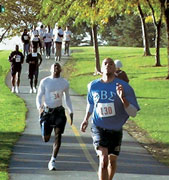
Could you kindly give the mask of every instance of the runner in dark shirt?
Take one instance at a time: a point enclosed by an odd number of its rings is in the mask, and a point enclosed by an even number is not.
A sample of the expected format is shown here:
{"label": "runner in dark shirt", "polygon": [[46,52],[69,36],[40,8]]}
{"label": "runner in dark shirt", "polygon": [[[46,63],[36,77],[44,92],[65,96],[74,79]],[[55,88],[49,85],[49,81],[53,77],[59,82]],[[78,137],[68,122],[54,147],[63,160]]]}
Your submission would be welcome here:
{"label": "runner in dark shirt", "polygon": [[[34,47],[33,50],[33,52],[28,55],[26,61],[29,65],[29,72],[28,77],[30,80],[30,93],[36,93],[37,89],[36,91],[36,88],[38,81],[39,67],[42,61],[42,59],[41,55],[37,52],[37,48]],[[34,81],[34,88],[33,85],[33,79]]]}
{"label": "runner in dark shirt", "polygon": [[16,44],[15,51],[11,52],[10,56],[9,57],[9,61],[11,64],[11,78],[12,88],[11,92],[15,93],[13,92],[19,93],[20,77],[22,67],[23,61],[24,63],[24,58],[23,54],[19,51],[19,46],[17,45]]}
{"label": "runner in dark shirt", "polygon": [[23,49],[24,53],[23,51],[25,57],[26,54],[27,56],[30,51],[30,37],[27,31],[27,29],[24,29],[24,31],[21,37],[21,39],[23,43]]}

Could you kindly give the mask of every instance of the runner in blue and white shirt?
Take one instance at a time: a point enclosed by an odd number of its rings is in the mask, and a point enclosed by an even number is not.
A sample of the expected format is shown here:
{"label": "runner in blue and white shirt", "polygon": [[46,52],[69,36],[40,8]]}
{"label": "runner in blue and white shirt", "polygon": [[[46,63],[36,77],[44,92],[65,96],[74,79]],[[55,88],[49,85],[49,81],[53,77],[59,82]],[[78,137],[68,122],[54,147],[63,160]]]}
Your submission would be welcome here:
{"label": "runner in blue and white shirt", "polygon": [[115,77],[114,73],[115,71],[115,66],[114,62],[111,58],[107,58],[103,60],[102,67],[102,77],[89,83],[88,88],[87,104],[86,113],[85,117],[81,125],[81,131],[84,133],[88,125],[88,121],[90,116],[92,115],[92,129],[91,127],[92,133],[93,143],[95,147],[97,154],[99,157],[99,171],[98,169],[99,180],[108,180],[113,179],[114,173],[115,175],[117,157],[120,152],[121,143],[122,139],[122,128],[125,123],[130,116],[135,117],[139,108],[134,91],[130,85],[126,82]]}

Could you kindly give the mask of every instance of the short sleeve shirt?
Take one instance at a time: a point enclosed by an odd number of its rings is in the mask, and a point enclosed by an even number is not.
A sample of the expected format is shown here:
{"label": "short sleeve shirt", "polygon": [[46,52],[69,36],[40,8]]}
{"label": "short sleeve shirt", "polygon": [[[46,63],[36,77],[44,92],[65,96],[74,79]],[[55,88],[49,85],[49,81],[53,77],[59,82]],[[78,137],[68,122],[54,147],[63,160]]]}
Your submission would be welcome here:
{"label": "short sleeve shirt", "polygon": [[131,86],[127,83],[119,79],[115,78],[112,82],[108,83],[104,83],[99,79],[92,82],[88,85],[88,94],[87,99],[89,104],[93,106],[94,106],[92,120],[95,125],[100,127],[102,128],[114,130],[120,130],[129,117],[126,111],[125,110],[123,105],[116,91],[116,83],[120,83],[123,86],[124,90],[124,94],[129,103],[133,105],[139,110],[139,106],[136,99],[134,91]]}

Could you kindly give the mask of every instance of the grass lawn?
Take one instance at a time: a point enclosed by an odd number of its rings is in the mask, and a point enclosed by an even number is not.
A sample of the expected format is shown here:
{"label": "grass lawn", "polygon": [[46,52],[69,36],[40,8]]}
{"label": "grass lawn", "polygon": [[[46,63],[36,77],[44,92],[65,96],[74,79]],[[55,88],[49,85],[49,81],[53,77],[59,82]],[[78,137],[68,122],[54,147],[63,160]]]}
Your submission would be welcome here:
{"label": "grass lawn", "polygon": [[24,102],[18,97],[16,95],[11,93],[9,88],[7,87],[5,83],[5,79],[10,67],[10,63],[8,63],[8,58],[10,51],[0,51],[0,179],[3,180],[7,180],[8,178],[7,168],[8,166],[9,160],[11,153],[12,147],[19,137],[20,133],[23,132],[25,125],[25,115],[27,110],[26,109]]}
{"label": "grass lawn", "polygon": [[[162,48],[160,53],[161,55],[161,67],[153,67],[155,60],[154,56],[144,57],[142,48],[116,47],[99,47],[100,55],[101,62],[105,57],[110,57],[114,59],[120,59],[123,64],[123,70],[125,70],[130,80],[130,85],[134,88],[141,110],[138,114],[136,118],[132,119],[138,126],[147,131],[151,138],[159,142],[163,143],[169,147],[169,105],[169,80],[164,80],[167,75],[167,49]],[[94,52],[93,47],[76,47],[72,48],[73,54],[72,52],[73,59],[68,62],[65,67],[64,71],[66,72],[65,75],[69,80],[71,88],[78,93],[82,95],[85,95],[87,91],[87,85],[90,81],[100,77],[101,76],[92,76],[95,69]],[[151,53],[155,55],[155,49],[151,49]],[[167,161],[169,162],[169,158]]]}

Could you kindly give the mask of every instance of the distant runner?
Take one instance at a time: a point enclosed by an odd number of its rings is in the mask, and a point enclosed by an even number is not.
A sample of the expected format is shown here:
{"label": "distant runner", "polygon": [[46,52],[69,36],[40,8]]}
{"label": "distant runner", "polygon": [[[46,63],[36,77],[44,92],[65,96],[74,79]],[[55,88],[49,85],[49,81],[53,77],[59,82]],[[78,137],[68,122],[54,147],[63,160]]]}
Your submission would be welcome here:
{"label": "distant runner", "polygon": [[[39,67],[40,66],[42,62],[42,58],[40,54],[37,52],[37,48],[35,46],[33,49],[33,52],[28,55],[26,61],[29,65],[29,72],[28,77],[30,80],[30,93],[36,93],[37,91],[37,85],[38,81]],[[34,84],[34,86],[32,85]],[[34,80],[34,83],[33,82]]]}
{"label": "distant runner", "polygon": [[24,57],[27,56],[30,51],[30,38],[31,38],[27,31],[27,29],[24,29],[24,31],[21,37],[21,39],[23,43],[23,52],[24,50],[23,54],[24,52]]}
{"label": "distant runner", "polygon": [[61,59],[62,49],[62,45],[63,31],[61,27],[59,25],[58,27],[55,34],[55,39],[54,43],[55,41],[56,50],[55,57],[55,61],[60,61]]}
{"label": "distant runner", "polygon": [[22,65],[24,61],[24,56],[19,50],[19,46],[17,45],[16,44],[15,51],[12,52],[9,57],[9,61],[11,64],[11,78],[12,88],[11,92],[14,93],[14,92],[19,93],[20,78],[22,67]]}
{"label": "distant runner", "polygon": [[120,60],[116,60],[114,61],[116,69],[115,73],[115,77],[116,77],[127,82],[128,84],[129,82],[129,80],[127,75],[125,71],[121,70],[122,66],[123,66]]}
{"label": "distant runner", "polygon": [[64,54],[69,56],[70,54],[69,53],[70,49],[69,51],[71,37],[72,34],[70,30],[69,31],[69,26],[67,26],[65,31],[64,32],[63,40],[65,43],[65,49]]}

